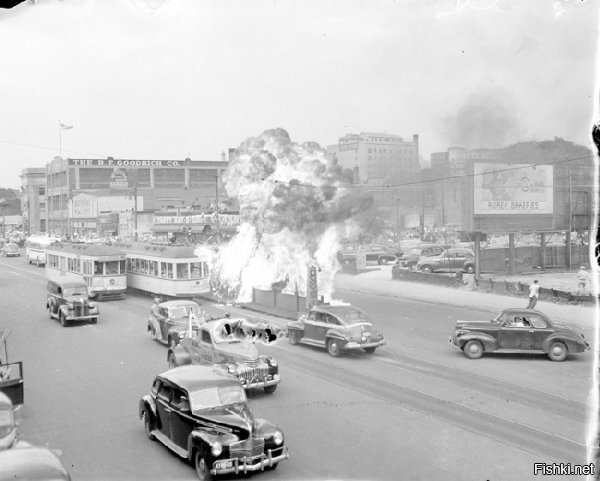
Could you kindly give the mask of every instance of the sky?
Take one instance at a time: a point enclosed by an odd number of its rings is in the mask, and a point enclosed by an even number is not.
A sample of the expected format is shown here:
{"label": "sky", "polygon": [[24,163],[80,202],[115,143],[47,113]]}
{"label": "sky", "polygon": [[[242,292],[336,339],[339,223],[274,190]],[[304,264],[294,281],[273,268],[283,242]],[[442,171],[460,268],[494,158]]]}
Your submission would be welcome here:
{"label": "sky", "polygon": [[[598,24],[598,3],[577,0],[278,0],[35,0],[0,12],[0,109],[0,187],[19,188],[22,169],[45,166],[53,157],[92,158],[221,160],[221,153],[271,128],[285,128],[294,142],[315,141],[325,148],[347,133],[386,132],[409,140],[418,133],[423,166],[428,164],[430,153],[446,150],[450,146],[499,147],[522,141],[562,138],[591,148],[590,128],[595,118]],[[59,132],[59,121],[74,128]]]}

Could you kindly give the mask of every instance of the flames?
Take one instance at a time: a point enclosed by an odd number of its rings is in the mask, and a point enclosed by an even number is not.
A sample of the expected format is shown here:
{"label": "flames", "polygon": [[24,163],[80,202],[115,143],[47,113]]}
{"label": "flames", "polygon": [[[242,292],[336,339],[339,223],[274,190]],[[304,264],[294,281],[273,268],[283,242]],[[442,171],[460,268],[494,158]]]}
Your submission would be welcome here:
{"label": "flames", "polygon": [[274,129],[247,140],[237,149],[235,158],[231,160],[224,182],[229,196],[237,198],[240,206],[241,225],[238,233],[229,243],[219,248],[211,267],[211,277],[214,289],[222,296],[244,302],[251,301],[252,288],[271,289],[274,283],[283,287],[283,292],[306,295],[307,279],[307,266],[316,264],[320,269],[318,273],[319,294],[328,300],[332,297],[335,272],[340,269],[336,257],[342,235],[354,226],[353,217],[371,207],[372,198],[351,187],[351,173],[341,168],[333,158],[315,142],[299,144],[292,142],[284,129]]}

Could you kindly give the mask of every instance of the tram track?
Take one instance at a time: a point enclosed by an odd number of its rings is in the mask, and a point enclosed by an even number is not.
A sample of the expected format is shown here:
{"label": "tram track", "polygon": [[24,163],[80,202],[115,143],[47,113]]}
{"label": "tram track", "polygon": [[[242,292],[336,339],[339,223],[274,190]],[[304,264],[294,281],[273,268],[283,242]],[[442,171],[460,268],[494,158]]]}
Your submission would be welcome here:
{"label": "tram track", "polygon": [[[586,446],[562,436],[521,424],[451,401],[405,386],[398,382],[377,376],[369,375],[346,368],[338,363],[334,366],[328,364],[325,370],[322,361],[313,359],[305,355],[294,353],[286,363],[290,368],[347,388],[356,390],[452,425],[473,433],[517,448],[528,453],[545,459],[560,460],[573,463],[583,463],[586,458]],[[279,356],[279,362],[289,356]]]}

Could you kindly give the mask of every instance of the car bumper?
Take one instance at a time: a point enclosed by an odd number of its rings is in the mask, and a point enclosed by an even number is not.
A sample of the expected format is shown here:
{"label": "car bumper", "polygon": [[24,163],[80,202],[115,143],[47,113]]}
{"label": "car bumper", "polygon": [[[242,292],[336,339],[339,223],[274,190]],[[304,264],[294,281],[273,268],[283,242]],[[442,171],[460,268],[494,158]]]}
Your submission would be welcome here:
{"label": "car bumper", "polygon": [[452,337],[449,337],[448,342],[450,347],[455,348],[460,350],[460,347],[457,345]]}
{"label": "car bumper", "polygon": [[361,343],[353,342],[349,342],[345,344],[342,349],[347,350],[353,350],[369,348],[374,348],[382,346],[386,344],[386,340],[382,340],[375,342]]}
{"label": "car bumper", "polygon": [[248,382],[240,378],[241,385],[245,389],[258,389],[278,384],[280,382],[280,378],[279,374],[274,374],[271,379],[263,380],[255,380]]}
{"label": "car bumper", "polygon": [[[276,456],[272,456],[272,450],[267,450],[267,454],[262,454],[259,460],[256,458],[233,458],[215,461],[210,471],[211,475],[221,475],[235,473],[233,474],[261,471],[282,461],[289,458],[288,448],[285,445],[281,454]],[[231,466],[226,468],[230,462]]]}
{"label": "car bumper", "polygon": [[100,314],[96,313],[95,314],[91,314],[84,316],[68,316],[64,319],[67,321],[83,321],[95,318],[99,316],[99,315]]}

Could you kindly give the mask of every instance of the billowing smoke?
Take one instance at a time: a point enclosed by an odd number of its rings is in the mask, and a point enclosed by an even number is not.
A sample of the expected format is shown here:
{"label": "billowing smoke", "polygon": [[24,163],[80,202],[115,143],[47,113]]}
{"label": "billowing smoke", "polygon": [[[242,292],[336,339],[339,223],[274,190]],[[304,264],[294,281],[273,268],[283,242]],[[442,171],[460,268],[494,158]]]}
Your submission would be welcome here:
{"label": "billowing smoke", "polygon": [[343,169],[318,144],[311,142],[297,144],[291,141],[287,132],[282,129],[273,129],[242,143],[231,160],[224,182],[229,196],[237,198],[240,206],[241,225],[238,233],[228,244],[220,248],[212,268],[212,282],[221,295],[235,296],[239,302],[251,300],[252,288],[270,289],[275,284],[282,286],[284,292],[306,294],[307,265],[317,265],[320,269],[318,274],[319,294],[329,300],[333,291],[334,276],[339,267],[336,256],[340,246],[340,238],[353,224],[352,217],[371,207],[372,198],[351,187],[351,173]]}
{"label": "billowing smoke", "polygon": [[498,93],[481,92],[472,94],[454,115],[447,116],[439,124],[440,134],[453,146],[471,148],[495,148],[504,146],[508,141],[513,140],[520,133],[521,129],[514,107],[511,107],[506,96],[502,96]]}

